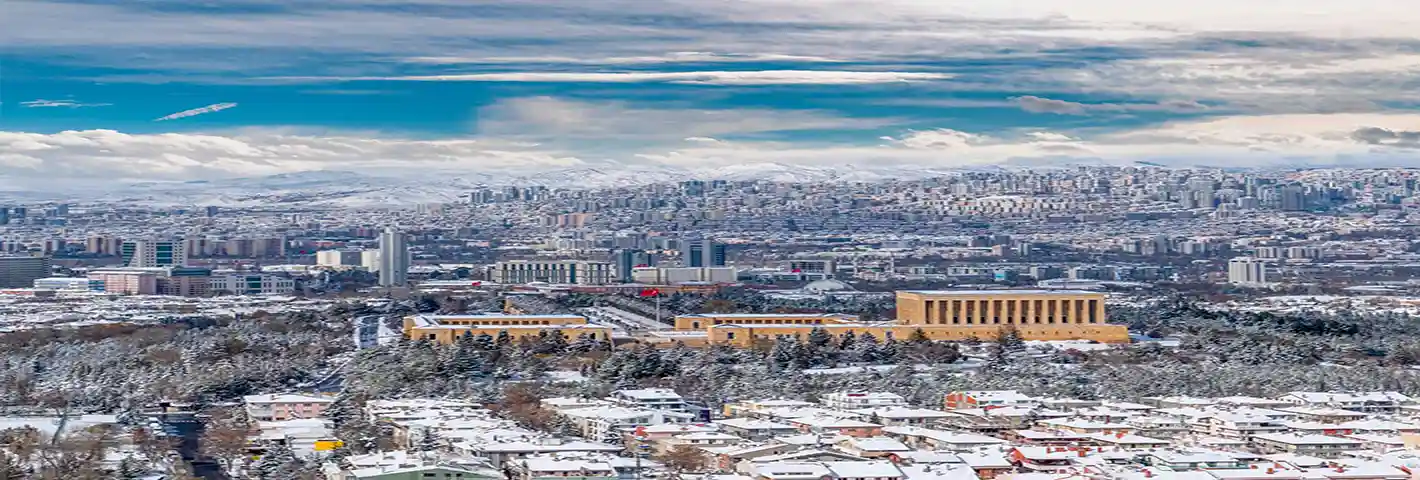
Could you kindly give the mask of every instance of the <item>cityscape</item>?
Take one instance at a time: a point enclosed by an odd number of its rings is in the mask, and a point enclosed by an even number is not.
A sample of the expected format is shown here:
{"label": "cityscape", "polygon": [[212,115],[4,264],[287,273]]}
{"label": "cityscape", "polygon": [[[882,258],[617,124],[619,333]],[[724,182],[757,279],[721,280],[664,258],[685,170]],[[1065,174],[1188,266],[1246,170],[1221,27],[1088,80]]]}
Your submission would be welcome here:
{"label": "cityscape", "polygon": [[4,0],[0,9],[0,480],[1420,480],[1420,7],[1396,0],[1195,1],[1179,4],[1101,0],[596,0],[142,0]]}

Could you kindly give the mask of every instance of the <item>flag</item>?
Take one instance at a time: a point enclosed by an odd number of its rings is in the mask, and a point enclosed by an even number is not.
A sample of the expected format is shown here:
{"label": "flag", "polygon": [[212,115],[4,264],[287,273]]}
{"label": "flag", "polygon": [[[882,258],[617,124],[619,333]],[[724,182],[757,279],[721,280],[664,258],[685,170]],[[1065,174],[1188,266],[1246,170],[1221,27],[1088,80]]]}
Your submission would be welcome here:
{"label": "flag", "polygon": [[653,288],[649,288],[645,289],[641,289],[640,296],[645,297],[651,297],[660,295],[659,289]]}

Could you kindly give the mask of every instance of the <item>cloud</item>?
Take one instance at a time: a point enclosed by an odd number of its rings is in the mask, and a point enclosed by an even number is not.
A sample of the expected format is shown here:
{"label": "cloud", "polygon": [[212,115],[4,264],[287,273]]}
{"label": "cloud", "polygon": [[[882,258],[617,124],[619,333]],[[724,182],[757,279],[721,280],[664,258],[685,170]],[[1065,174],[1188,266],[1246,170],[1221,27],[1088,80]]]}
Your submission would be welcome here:
{"label": "cloud", "polygon": [[501,64],[553,64],[576,65],[627,65],[681,63],[748,63],[771,62],[820,63],[842,62],[843,60],[811,55],[796,55],[763,53],[733,54],[706,52],[673,52],[668,54],[624,57],[588,57],[542,56],[511,57],[505,56],[455,56],[411,57],[403,59],[405,63],[434,65]]}
{"label": "cloud", "polygon": [[97,107],[113,105],[109,103],[83,103],[73,100],[58,100],[36,99],[36,100],[20,102],[20,105],[31,108],[57,108],[59,107],[68,108]]}
{"label": "cloud", "polygon": [[543,96],[503,99],[478,111],[477,129],[484,135],[511,137],[545,137],[554,140],[590,138],[604,141],[610,139],[651,141],[684,139],[688,137],[700,139],[725,135],[745,135],[804,130],[829,130],[874,128],[893,123],[893,119],[845,117],[828,112],[808,110],[780,110],[749,108],[722,109],[674,108],[653,108],[620,101],[582,101]]}
{"label": "cloud", "polygon": [[155,119],[154,121],[164,121],[177,119],[216,112],[231,108],[236,107],[238,103],[218,103],[196,108],[182,111],[163,116]]}
{"label": "cloud", "polygon": [[867,138],[857,142],[733,140],[655,135],[656,143],[612,142],[608,148],[578,148],[484,136],[478,138],[437,140],[340,135],[321,135],[252,130],[222,135],[189,133],[129,134],[108,130],[69,131],[53,133],[0,132],[0,167],[16,179],[62,181],[175,180],[213,179],[333,169],[369,173],[392,173],[413,178],[459,172],[505,175],[531,175],[564,168],[600,168],[608,170],[675,168],[678,176],[787,175],[787,170],[822,168],[901,175],[919,168],[970,168],[986,166],[1100,164],[1130,165],[1140,160],[1171,166],[1290,167],[1420,166],[1420,114],[1358,114],[1229,116],[1118,131],[1085,133],[1035,130],[1017,134],[968,132],[954,129],[914,130],[876,140]]}
{"label": "cloud", "polygon": [[1351,137],[1357,141],[1368,144],[1408,148],[1420,148],[1420,131],[1399,131],[1376,127],[1364,127],[1352,132]]}
{"label": "cloud", "polygon": [[317,78],[286,78],[290,80],[332,81],[363,81],[368,80],[407,81],[488,82],[624,83],[662,83],[716,85],[868,84],[938,80],[951,78],[951,74],[927,72],[853,71],[802,70],[765,70],[757,71],[634,72],[598,73],[552,72],[521,72],[383,77]]}
{"label": "cloud", "polygon": [[1087,115],[1098,112],[1118,113],[1123,112],[1155,112],[1188,113],[1205,111],[1211,107],[1198,102],[1189,100],[1166,100],[1155,103],[1085,103],[1046,98],[1029,96],[1011,97],[1012,101],[1023,110],[1034,113],[1047,113],[1067,115]]}

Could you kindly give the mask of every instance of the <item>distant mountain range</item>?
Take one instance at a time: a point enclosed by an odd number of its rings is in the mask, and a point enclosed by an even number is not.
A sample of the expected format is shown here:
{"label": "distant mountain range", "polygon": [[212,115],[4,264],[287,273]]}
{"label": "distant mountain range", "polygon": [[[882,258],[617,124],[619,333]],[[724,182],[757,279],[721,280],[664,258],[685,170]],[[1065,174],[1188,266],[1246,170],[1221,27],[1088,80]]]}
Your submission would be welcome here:
{"label": "distant mountain range", "polygon": [[154,206],[209,205],[236,207],[279,206],[373,207],[456,202],[476,188],[512,185],[542,185],[550,187],[599,188],[620,187],[691,180],[765,180],[785,182],[827,182],[834,181],[875,182],[893,179],[919,179],[970,171],[994,171],[1013,168],[1008,166],[986,166],[975,168],[914,167],[897,165],[873,167],[855,166],[811,166],[776,163],[759,163],[698,169],[667,166],[609,166],[521,172],[390,172],[363,173],[330,170],[301,172],[266,176],[180,182],[155,181],[124,183],[58,182],[33,190],[12,184],[0,187],[0,201],[102,201]]}

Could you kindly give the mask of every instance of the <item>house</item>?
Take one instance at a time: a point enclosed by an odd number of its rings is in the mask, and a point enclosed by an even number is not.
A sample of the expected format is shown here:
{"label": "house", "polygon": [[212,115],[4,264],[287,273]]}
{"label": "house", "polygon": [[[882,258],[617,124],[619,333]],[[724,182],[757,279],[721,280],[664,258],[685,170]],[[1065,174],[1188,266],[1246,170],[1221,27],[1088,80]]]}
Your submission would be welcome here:
{"label": "house", "polygon": [[493,467],[500,468],[527,458],[555,454],[561,454],[565,456],[574,456],[592,454],[612,454],[621,452],[626,448],[622,445],[617,445],[579,441],[565,442],[554,439],[544,439],[542,443],[522,442],[476,443],[461,442],[453,445],[454,451],[488,459]]}
{"label": "house", "polygon": [[1350,451],[1361,449],[1364,444],[1360,441],[1341,437],[1309,434],[1271,433],[1252,436],[1252,443],[1262,451],[1280,453],[1290,453],[1313,456],[1321,458],[1337,458]]}
{"label": "house", "polygon": [[1219,452],[1209,451],[1159,450],[1146,453],[1140,457],[1141,463],[1148,466],[1163,467],[1175,471],[1230,469],[1246,468],[1245,464],[1233,456]]}
{"label": "house", "polygon": [[1324,423],[1337,424],[1345,422],[1364,420],[1369,415],[1363,412],[1331,407],[1311,406],[1293,406],[1295,407],[1280,408],[1276,411],[1292,414],[1301,419]]}
{"label": "house", "polygon": [[964,409],[952,410],[953,416],[942,419],[939,423],[959,429],[978,433],[995,434],[1008,430],[1026,429],[1032,427],[1036,421],[1068,417],[1069,413],[1046,409],[1039,407],[995,407],[993,408]]}
{"label": "house", "polygon": [[563,411],[560,414],[568,419],[583,438],[604,443],[620,443],[625,433],[633,430],[637,427],[659,425],[669,423],[690,423],[694,415],[667,410],[655,410],[620,407],[590,407]]}
{"label": "house", "polygon": [[746,439],[758,441],[765,440],[781,435],[791,435],[799,432],[798,428],[790,424],[747,418],[729,418],[712,422],[726,432]]}
{"label": "house", "polygon": [[765,410],[783,408],[794,408],[811,407],[817,405],[811,402],[796,400],[770,399],[766,400],[758,400],[744,401],[726,404],[723,410],[724,417],[742,417],[747,416],[759,418],[759,413]]}
{"label": "house", "polygon": [[335,480],[424,480],[428,479],[453,480],[502,480],[503,476],[499,473],[445,465],[422,465],[403,467],[374,467],[350,470],[341,477],[326,477]]}
{"label": "house", "polygon": [[852,410],[858,419],[872,423],[876,423],[888,426],[920,426],[925,427],[934,424],[939,420],[953,416],[953,414],[936,410],[898,406],[883,407]]}
{"label": "house", "polygon": [[980,479],[985,480],[989,480],[1014,469],[1014,465],[1003,453],[997,452],[973,452],[969,453],[959,453],[958,456],[966,464],[975,471]]}
{"label": "house", "polygon": [[996,407],[1031,407],[1041,405],[1038,400],[1013,390],[1000,390],[998,391],[963,391],[948,393],[944,399],[945,408],[949,410],[962,409],[974,409]]}
{"label": "house", "polygon": [[1088,437],[1079,433],[1061,430],[1031,429],[1027,430],[1016,430],[1003,432],[1002,437],[1013,442],[1033,446],[1061,446],[1076,445],[1088,441]]}
{"label": "house", "polygon": [[609,462],[570,458],[560,458],[554,455],[531,457],[518,462],[510,471],[514,474],[512,478],[516,480],[564,480],[571,476],[576,480],[619,480],[620,476]]}
{"label": "house", "polygon": [[837,443],[837,447],[844,452],[863,458],[888,458],[895,454],[913,451],[913,449],[900,441],[889,437],[879,437],[863,438],[849,437]]}
{"label": "house", "polygon": [[1081,410],[1097,408],[1102,406],[1103,402],[1095,400],[1087,400],[1067,398],[1039,398],[1038,404],[1050,409],[1071,412],[1077,412]]}
{"label": "house", "polygon": [[1196,418],[1190,424],[1190,429],[1195,433],[1233,439],[1245,440],[1259,434],[1264,434],[1284,431],[1288,428],[1279,421],[1265,416],[1231,413],[1220,413]]}
{"label": "house", "polygon": [[612,393],[608,400],[619,405],[631,408],[638,408],[652,410],[666,410],[680,412],[688,411],[688,406],[682,397],[671,389],[660,388],[619,390]]}
{"label": "house", "polygon": [[1014,448],[1010,452],[1008,457],[1011,461],[1022,469],[1031,472],[1060,472],[1077,465],[1078,459],[1088,456],[1089,449],[1077,447],[1029,447],[1023,446]]}
{"label": "house", "polygon": [[809,432],[823,434],[829,433],[860,437],[874,437],[882,434],[882,425],[850,419],[825,416],[814,416],[809,417],[789,419],[788,423],[796,427],[802,432]]}
{"label": "house", "polygon": [[654,445],[657,452],[662,453],[668,452],[681,447],[720,447],[738,444],[745,440],[734,435],[718,432],[693,432],[676,435],[656,441]]}
{"label": "house", "polygon": [[779,462],[759,464],[755,465],[752,471],[745,473],[758,480],[906,480],[906,474],[893,463],[886,461],[830,461],[828,462]]}
{"label": "house", "polygon": [[1170,417],[1148,415],[1131,417],[1123,422],[1134,428],[1135,432],[1141,435],[1163,438],[1175,438],[1187,434],[1190,430],[1188,425],[1181,419]]}
{"label": "house", "polygon": [[980,447],[988,447],[1008,444],[1008,441],[993,437],[965,432],[957,432],[914,427],[892,426],[883,428],[884,435],[896,439],[913,448],[942,451],[967,451],[976,449]]}
{"label": "house", "polygon": [[1398,392],[1371,392],[1351,393],[1309,392],[1295,391],[1279,397],[1277,400],[1300,406],[1328,407],[1376,413],[1393,413],[1404,407],[1415,403],[1414,399]]}
{"label": "house", "polygon": [[331,404],[332,400],[319,397],[291,394],[246,395],[243,400],[248,417],[257,421],[281,421],[305,418],[316,418],[322,416],[326,408]]}
{"label": "house", "polygon": [[1080,419],[1050,419],[1038,422],[1044,427],[1067,431],[1082,434],[1102,434],[1111,435],[1119,433],[1132,433],[1133,427],[1127,424],[1104,423],[1091,421]]}
{"label": "house", "polygon": [[819,401],[825,408],[841,410],[853,410],[899,406],[907,405],[905,398],[897,394],[886,392],[834,392],[822,396]]}
{"label": "house", "polygon": [[1244,396],[1230,396],[1216,399],[1218,404],[1267,409],[1279,408],[1296,405],[1296,404],[1280,399],[1270,399],[1258,397]]}
{"label": "house", "polygon": [[1137,449],[1164,448],[1169,446],[1171,442],[1167,440],[1158,439],[1137,435],[1121,432],[1113,434],[1088,434],[1087,436],[1091,442],[1099,446],[1114,447],[1125,449]]}
{"label": "house", "polygon": [[776,443],[772,444],[738,445],[704,449],[713,457],[713,463],[719,471],[732,471],[735,467],[743,462],[748,462],[758,458],[783,454],[800,449],[797,445]]}

